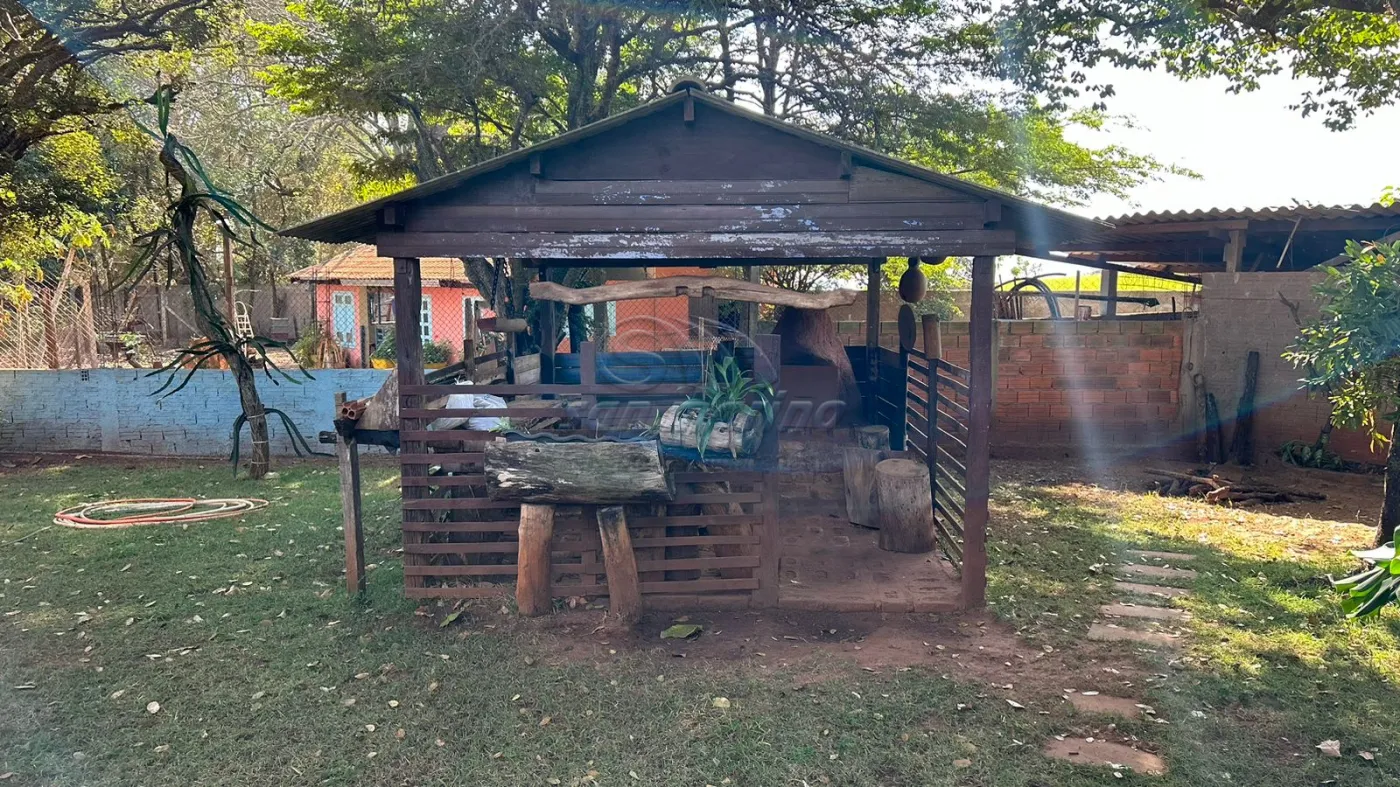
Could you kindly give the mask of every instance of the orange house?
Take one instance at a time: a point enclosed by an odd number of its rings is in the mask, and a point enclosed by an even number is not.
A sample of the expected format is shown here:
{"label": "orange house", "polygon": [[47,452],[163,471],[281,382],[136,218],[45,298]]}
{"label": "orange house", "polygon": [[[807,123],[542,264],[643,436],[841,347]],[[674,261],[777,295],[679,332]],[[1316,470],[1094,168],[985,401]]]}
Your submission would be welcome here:
{"label": "orange house", "polygon": [[[367,360],[380,341],[393,332],[393,259],[376,256],[373,246],[359,245],[320,264],[301,269],[290,275],[291,281],[306,283],[312,286],[316,318],[331,327],[352,366],[369,366]],[[431,341],[448,346],[452,361],[459,360],[464,340],[473,335],[476,318],[493,314],[478,291],[468,282],[461,261],[453,258],[422,258],[421,265],[423,299],[420,315],[420,330],[424,343]]]}

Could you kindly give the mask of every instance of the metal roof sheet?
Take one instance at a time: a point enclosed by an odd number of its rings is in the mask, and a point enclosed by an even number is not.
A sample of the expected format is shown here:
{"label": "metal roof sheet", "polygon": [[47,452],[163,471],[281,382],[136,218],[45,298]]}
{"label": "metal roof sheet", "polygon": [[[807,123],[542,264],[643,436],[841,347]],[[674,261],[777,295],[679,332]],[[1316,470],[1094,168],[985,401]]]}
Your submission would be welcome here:
{"label": "metal roof sheet", "polygon": [[1106,217],[1099,220],[1118,227],[1176,222],[1235,220],[1250,220],[1293,221],[1299,219],[1332,219],[1400,217],[1400,201],[1387,206],[1380,203],[1324,206],[1300,204],[1296,205],[1254,208],[1221,208],[1169,211],[1155,211]]}

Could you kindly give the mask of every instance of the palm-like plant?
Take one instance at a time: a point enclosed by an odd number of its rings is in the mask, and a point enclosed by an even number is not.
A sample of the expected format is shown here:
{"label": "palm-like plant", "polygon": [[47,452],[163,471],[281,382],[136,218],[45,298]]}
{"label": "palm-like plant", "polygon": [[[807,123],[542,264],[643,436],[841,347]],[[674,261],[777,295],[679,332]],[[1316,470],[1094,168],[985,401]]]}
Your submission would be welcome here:
{"label": "palm-like plant", "polygon": [[[124,272],[116,287],[140,280],[163,261],[172,279],[177,264],[189,283],[197,323],[204,337],[179,352],[171,362],[147,376],[168,375],[166,380],[154,393],[167,397],[185,388],[197,370],[215,357],[221,357],[235,377],[243,410],[233,427],[232,461],[237,468],[242,424],[249,426],[253,449],[249,470],[250,478],[261,478],[271,465],[267,414],[278,415],[292,436],[294,451],[315,453],[286,414],[261,404],[249,355],[260,358],[267,375],[276,385],[277,375],[293,384],[301,381],[277,366],[267,352],[272,348],[289,349],[285,343],[262,336],[238,337],[217,307],[195,235],[201,216],[211,221],[228,237],[255,244],[254,231],[274,229],[215,186],[198,156],[169,130],[170,113],[177,91],[169,84],[160,86],[148,101],[157,109],[157,129],[152,129],[137,121],[138,127],[160,144],[159,161],[179,192],[165,208],[165,219],[159,227],[137,238],[141,251]],[[309,379],[311,374],[299,366],[299,371]]]}
{"label": "palm-like plant", "polygon": [[683,417],[696,419],[697,451],[703,460],[709,438],[718,424],[727,424],[731,430],[730,451],[737,459],[740,443],[735,428],[735,422],[740,416],[755,417],[761,412],[765,423],[771,423],[774,417],[773,410],[774,391],[770,383],[758,381],[740,368],[734,357],[729,356],[717,363],[710,363],[706,370],[704,388],[696,395],[688,398],[680,403],[670,430],[674,433]]}
{"label": "palm-like plant", "polygon": [[1333,588],[1347,595],[1340,604],[1350,618],[1366,617],[1377,613],[1387,605],[1395,602],[1400,591],[1400,559],[1397,559],[1395,544],[1391,542],[1375,549],[1352,552],[1357,557],[1372,563],[1372,567],[1360,573],[1338,580],[1331,580]]}

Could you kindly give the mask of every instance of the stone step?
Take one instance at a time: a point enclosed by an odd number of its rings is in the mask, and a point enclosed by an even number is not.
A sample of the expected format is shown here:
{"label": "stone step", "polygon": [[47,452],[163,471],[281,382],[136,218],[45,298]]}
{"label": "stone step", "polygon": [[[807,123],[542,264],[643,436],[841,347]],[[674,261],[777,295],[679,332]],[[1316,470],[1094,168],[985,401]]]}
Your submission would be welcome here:
{"label": "stone step", "polygon": [[1097,694],[1073,693],[1065,697],[1079,713],[1119,716],[1126,719],[1139,719],[1143,714],[1144,710],[1136,699]]}
{"label": "stone step", "polygon": [[1135,749],[1126,745],[1107,741],[1068,738],[1048,741],[1042,750],[1045,756],[1077,764],[1090,765],[1119,769],[1126,768],[1138,773],[1149,775],[1164,775],[1167,771],[1166,762],[1156,755]]}
{"label": "stone step", "polygon": [[1159,560],[1167,562],[1186,562],[1194,560],[1196,556],[1191,554],[1164,551],[1142,550],[1127,550],[1126,555],[1133,558],[1152,560]]}
{"label": "stone step", "polygon": [[1114,625],[1101,623],[1092,623],[1087,633],[1087,638],[1092,641],[1107,642],[1128,642],[1153,647],[1177,647],[1180,643],[1180,637],[1165,632],[1126,628]]}
{"label": "stone step", "polygon": [[1190,569],[1183,569],[1137,564],[1125,564],[1119,567],[1121,573],[1137,576],[1164,579],[1190,580],[1196,578],[1197,572]]}
{"label": "stone step", "polygon": [[1102,615],[1161,621],[1186,621],[1192,617],[1188,611],[1166,607],[1148,606],[1141,606],[1119,603],[1111,603],[1100,607],[1098,612]]}
{"label": "stone step", "polygon": [[1115,581],[1114,588],[1117,592],[1162,598],[1186,597],[1192,595],[1188,589],[1123,581]]}

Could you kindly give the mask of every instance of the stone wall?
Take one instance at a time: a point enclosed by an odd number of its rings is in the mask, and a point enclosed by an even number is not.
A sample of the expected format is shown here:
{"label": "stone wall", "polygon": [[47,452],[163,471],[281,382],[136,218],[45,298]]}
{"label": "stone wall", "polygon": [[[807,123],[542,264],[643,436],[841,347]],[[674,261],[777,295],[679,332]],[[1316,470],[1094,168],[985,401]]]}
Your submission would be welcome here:
{"label": "stone wall", "polygon": [[[0,370],[0,451],[93,451],[158,455],[218,456],[231,452],[231,426],[241,411],[236,386],[229,371],[198,370],[186,387],[166,399],[150,395],[164,379],[145,376],[148,372],[129,369],[97,369],[84,371]],[[314,446],[317,432],[331,428],[334,393],[344,390],[351,399],[373,395],[390,372],[377,369],[315,370],[315,379],[293,384],[283,380],[277,385],[261,374],[257,385],[265,405],[285,412]],[[279,418],[269,418],[273,454],[293,454],[291,441]],[[243,450],[248,451],[246,426]]]}

